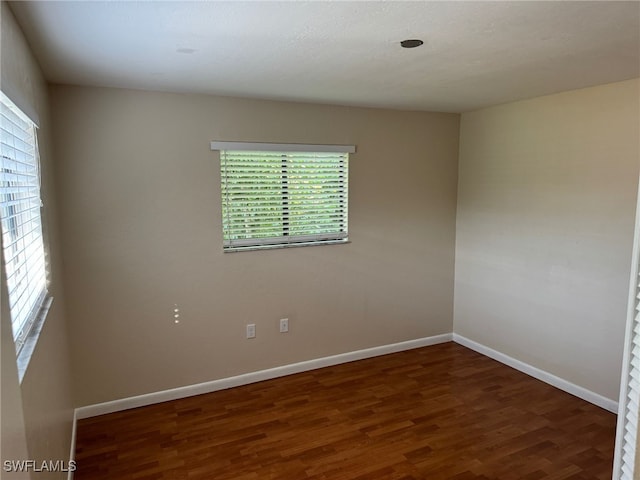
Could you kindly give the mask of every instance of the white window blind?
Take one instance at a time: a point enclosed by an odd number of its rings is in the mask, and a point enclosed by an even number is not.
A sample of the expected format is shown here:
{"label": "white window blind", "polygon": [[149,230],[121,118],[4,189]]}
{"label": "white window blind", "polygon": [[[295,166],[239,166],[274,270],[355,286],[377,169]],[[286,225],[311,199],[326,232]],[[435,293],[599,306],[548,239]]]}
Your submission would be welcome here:
{"label": "white window blind", "polygon": [[639,200],[636,215],[636,225],[627,322],[627,327],[623,360],[623,366],[619,407],[613,475],[613,480],[631,480],[637,478],[634,474],[637,453],[636,449],[639,423],[638,419],[640,404],[640,202]]}
{"label": "white window blind", "polygon": [[221,167],[223,246],[225,250],[236,250],[348,242],[348,167],[349,153],[356,151],[354,146],[255,144],[212,142],[212,149],[220,150]]}
{"label": "white window blind", "polygon": [[3,94],[1,94],[0,135],[1,162],[0,167],[0,199],[3,252],[12,327],[17,353],[19,353],[47,294],[47,283],[41,219],[40,183],[35,125]]}

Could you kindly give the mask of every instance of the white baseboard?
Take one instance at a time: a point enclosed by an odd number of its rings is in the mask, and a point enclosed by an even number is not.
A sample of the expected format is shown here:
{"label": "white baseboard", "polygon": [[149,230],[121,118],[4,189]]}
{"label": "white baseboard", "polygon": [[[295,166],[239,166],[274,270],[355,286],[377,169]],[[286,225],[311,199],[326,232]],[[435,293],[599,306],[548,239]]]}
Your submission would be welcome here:
{"label": "white baseboard", "polygon": [[566,380],[495,350],[455,333],[452,333],[453,341],[486,356],[491,358],[566,392],[614,413],[618,413],[618,402],[574,384]]}
{"label": "white baseboard", "polygon": [[[444,334],[396,343],[315,359],[192,385],[76,408],[72,436],[72,456],[75,449],[75,432],[77,420],[115,412],[217,391],[326,367],[349,362],[452,341],[464,346],[551,385],[614,413],[618,412],[618,402],[581,387],[561,378],[455,333]],[[69,480],[73,477],[70,471]]]}
{"label": "white baseboard", "polygon": [[81,419],[163,402],[212,392],[280,377],[349,362],[388,354],[452,341],[452,333],[439,335],[412,340],[355,351],[311,360],[211,381],[112,401],[80,407],[75,410],[75,418]]}

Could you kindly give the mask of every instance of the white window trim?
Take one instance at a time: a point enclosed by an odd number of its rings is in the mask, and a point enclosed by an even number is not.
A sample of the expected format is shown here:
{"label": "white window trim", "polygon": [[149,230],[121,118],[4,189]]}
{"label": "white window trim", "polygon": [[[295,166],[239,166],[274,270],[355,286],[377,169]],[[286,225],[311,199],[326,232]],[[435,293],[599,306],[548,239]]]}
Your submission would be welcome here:
{"label": "white window trim", "polygon": [[24,341],[17,358],[17,365],[19,381],[21,384],[32,356],[35,350],[36,345],[49,311],[53,302],[53,297],[48,293],[44,298],[37,313],[29,331]]}
{"label": "white window trim", "polygon": [[288,152],[312,152],[356,153],[356,145],[335,145],[313,144],[291,144],[269,143],[242,142],[211,141],[211,150],[265,151]]}

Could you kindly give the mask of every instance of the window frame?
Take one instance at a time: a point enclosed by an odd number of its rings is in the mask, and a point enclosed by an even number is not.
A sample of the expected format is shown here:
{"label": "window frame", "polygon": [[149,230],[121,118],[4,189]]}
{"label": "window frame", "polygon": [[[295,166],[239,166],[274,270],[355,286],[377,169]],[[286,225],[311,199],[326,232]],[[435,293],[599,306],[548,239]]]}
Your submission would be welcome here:
{"label": "window frame", "polygon": [[[210,149],[220,151],[220,163],[223,236],[223,252],[231,252],[253,250],[348,243],[348,194],[349,180],[348,169],[349,155],[356,152],[356,145],[330,145],[261,143],[251,142],[227,142],[213,141]],[[271,168],[276,167],[278,157],[281,153],[282,167],[279,180],[273,185],[280,185],[279,194],[272,195],[273,199],[282,196],[281,208],[282,218],[279,222],[282,227],[282,236],[273,235],[262,237],[257,235],[250,238],[232,238],[226,226],[235,221],[228,215],[232,202],[228,191],[230,179],[239,180],[227,172],[226,167],[244,154],[255,154],[258,158],[264,153],[262,160],[271,160],[264,163]],[[289,195],[296,191],[294,186],[290,192],[291,183],[289,175],[294,168],[294,162],[329,154],[337,154],[335,160],[342,163],[341,170],[336,171],[340,200],[344,205],[343,218],[337,221],[341,226],[338,231],[297,234],[290,234],[291,219],[294,214],[289,203]]]}
{"label": "window frame", "polygon": [[[38,146],[38,125],[4,93],[0,90],[0,101],[3,111],[0,125],[3,131],[2,146],[2,157],[0,161],[2,180],[0,184],[0,207],[2,207],[2,225],[0,229],[2,233],[2,261],[3,299],[5,294],[12,324],[11,331],[16,351],[19,379],[22,380],[53,299],[49,291],[49,268],[42,196],[40,162]],[[8,279],[9,271],[7,262],[12,260],[26,269],[30,266],[36,266],[35,276],[30,272],[22,275],[22,279],[10,291],[12,281]],[[14,332],[15,310],[17,292],[30,297],[26,304],[26,313],[17,330]],[[21,210],[19,214],[13,206],[6,206],[10,202],[15,202],[23,207],[30,202],[38,205],[27,210],[31,212],[27,221],[31,225],[31,230],[24,231],[26,210]],[[30,235],[32,246],[22,248],[20,255],[26,257],[18,262],[15,256],[15,247],[11,247],[21,241],[23,245]],[[31,190],[31,196],[15,198],[9,197],[20,193],[18,188]],[[21,174],[19,169],[23,169],[25,177],[31,178],[23,185],[9,183],[18,181]],[[16,147],[20,141],[34,151],[20,151]],[[20,215],[20,224],[11,216]],[[5,230],[8,223],[14,226]],[[5,245],[7,239],[11,240],[10,245]],[[20,133],[30,135],[21,138]],[[16,122],[21,122],[26,128]],[[16,192],[8,191],[13,188]]]}
{"label": "window frame", "polygon": [[638,406],[640,402],[640,193],[637,200],[630,278],[624,346],[616,432],[614,452],[613,473],[613,478],[617,480],[630,480],[636,477],[639,451],[636,447],[640,426]]}

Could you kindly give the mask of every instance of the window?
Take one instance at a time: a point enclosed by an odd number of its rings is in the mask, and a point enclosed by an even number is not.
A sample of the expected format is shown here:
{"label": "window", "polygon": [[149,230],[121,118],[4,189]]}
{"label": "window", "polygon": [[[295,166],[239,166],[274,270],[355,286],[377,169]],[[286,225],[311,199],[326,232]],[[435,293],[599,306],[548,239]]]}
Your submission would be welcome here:
{"label": "window", "polygon": [[632,267],[627,318],[619,407],[618,413],[613,475],[613,480],[631,480],[637,478],[637,466],[639,461],[637,457],[640,453],[636,448],[638,436],[640,406],[640,197],[638,197],[637,205]]}
{"label": "window", "polygon": [[348,154],[356,152],[353,146],[271,144],[212,142],[211,149],[220,151],[221,166],[222,198],[223,247],[225,251],[339,243],[348,242]]}
{"label": "window", "polygon": [[41,218],[40,178],[39,173],[36,134],[36,126],[4,94],[0,93],[1,106],[0,119],[0,146],[1,152],[0,175],[0,199],[3,257],[14,341],[19,355],[47,297],[47,280]]}

